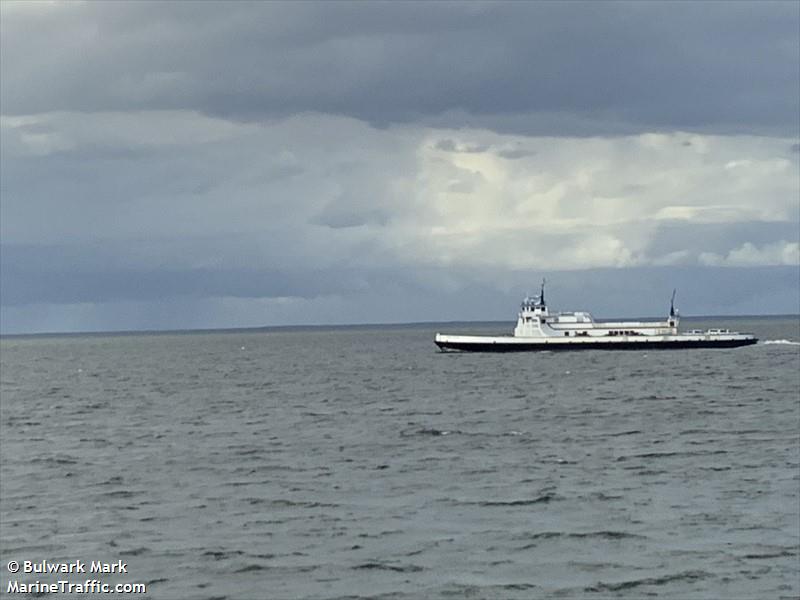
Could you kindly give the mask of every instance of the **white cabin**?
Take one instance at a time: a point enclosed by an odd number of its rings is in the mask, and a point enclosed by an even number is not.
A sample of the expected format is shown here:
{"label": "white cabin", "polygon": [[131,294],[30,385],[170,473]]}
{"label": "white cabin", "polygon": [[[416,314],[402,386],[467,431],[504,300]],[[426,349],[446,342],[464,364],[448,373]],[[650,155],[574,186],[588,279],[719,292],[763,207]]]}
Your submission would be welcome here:
{"label": "white cabin", "polygon": [[578,338],[595,337],[642,336],[653,336],[674,335],[678,334],[679,315],[674,309],[674,293],[669,315],[666,321],[641,322],[633,321],[596,323],[589,312],[568,312],[550,313],[544,298],[544,281],[539,296],[526,297],[522,303],[513,337],[538,338],[558,338],[573,337]]}

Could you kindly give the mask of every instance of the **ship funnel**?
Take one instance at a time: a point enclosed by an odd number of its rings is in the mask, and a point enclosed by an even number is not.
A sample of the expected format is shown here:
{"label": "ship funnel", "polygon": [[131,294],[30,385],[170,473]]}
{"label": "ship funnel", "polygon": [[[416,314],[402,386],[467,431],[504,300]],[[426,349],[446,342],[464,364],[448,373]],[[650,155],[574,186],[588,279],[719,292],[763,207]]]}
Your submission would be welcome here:
{"label": "ship funnel", "polygon": [[671,299],[669,316],[671,317],[675,317],[674,301],[675,299],[676,293],[676,289],[673,289],[673,291]]}

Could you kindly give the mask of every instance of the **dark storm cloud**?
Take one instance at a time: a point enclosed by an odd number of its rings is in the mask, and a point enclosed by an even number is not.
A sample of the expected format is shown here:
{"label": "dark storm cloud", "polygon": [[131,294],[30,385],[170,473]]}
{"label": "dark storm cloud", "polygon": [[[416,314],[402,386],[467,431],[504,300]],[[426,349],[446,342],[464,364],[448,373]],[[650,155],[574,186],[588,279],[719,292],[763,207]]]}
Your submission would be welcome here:
{"label": "dark storm cloud", "polygon": [[246,121],[309,111],[350,116],[377,124],[418,121],[441,126],[481,126],[509,132],[560,134],[615,134],[657,129],[692,129],[710,132],[749,132],[797,135],[800,4],[794,2],[602,3],[188,3],[96,3],[8,7],[2,20],[2,103],[4,114],[27,114],[59,110],[86,111],[111,110],[189,109]]}
{"label": "dark storm cloud", "polygon": [[[345,259],[335,260],[325,267],[312,264],[287,264],[272,248],[262,253],[254,238],[240,235],[167,240],[89,241],[54,244],[0,244],[0,304],[8,307],[40,303],[51,304],[104,303],[121,301],[156,302],[168,297],[189,300],[221,298],[291,298],[314,299],[327,296],[350,297],[355,303],[370,292],[425,297],[433,312],[437,298],[459,297],[455,290],[480,287],[482,302],[486,303],[492,288],[503,303],[525,294],[534,270],[495,266],[491,267],[411,265],[387,258],[374,266],[356,265]],[[793,283],[800,274],[796,266],[753,269],[697,267],[693,259],[689,264],[665,267],[634,267],[625,269],[561,270],[541,271],[554,281],[563,298],[558,302],[587,302],[606,313],[624,309],[640,312],[648,307],[640,291],[680,285],[703,310],[712,313],[715,297],[721,308],[734,303],[721,290],[748,289],[752,297],[762,283],[775,290],[778,273],[789,278],[777,288],[800,291]],[[720,224],[686,224],[666,222],[655,230],[649,250],[655,257],[681,247],[695,257],[702,251],[724,254],[730,249],[730,239],[746,239],[759,246],[778,239],[795,239],[798,224],[757,222]],[[212,248],[213,264],[194,264],[175,258],[182,256],[205,258],[203,248]],[[572,238],[552,235],[547,245],[555,249],[571,244]],[[453,315],[452,319],[481,318],[477,301],[469,303],[475,313]],[[349,309],[348,318],[357,322],[360,308]],[[358,225],[341,223],[326,225],[335,229]],[[144,244],[150,249],[143,257],[137,248]],[[278,243],[292,253],[291,243],[284,240]],[[767,279],[759,280],[761,271],[772,273]],[[374,253],[376,249],[365,244],[363,252]],[[708,283],[710,275],[724,287]],[[637,293],[636,281],[647,281]],[[425,320],[423,312],[411,319]],[[431,318],[448,318],[445,313]],[[796,299],[787,304],[795,307]]]}
{"label": "dark storm cloud", "polygon": [[[282,297],[311,298],[362,289],[368,284],[363,272],[353,268],[339,267],[333,270],[309,267],[282,267],[272,264],[260,265],[255,261],[241,261],[241,255],[218,265],[196,266],[177,265],[172,259],[167,265],[157,261],[133,263],[130,259],[137,243],[85,242],[81,243],[48,245],[3,244],[0,253],[0,305],[11,306],[39,303],[65,304],[87,302],[97,303],[121,301],[156,301],[171,297],[190,299],[222,297],[253,298],[277,298]],[[224,240],[207,238],[183,242],[173,246],[172,250],[197,253],[197,246],[204,243],[222,247]],[[167,255],[167,249],[161,247],[160,254]]]}
{"label": "dark storm cloud", "polygon": [[168,298],[198,299],[211,297],[270,298],[282,297],[313,298],[327,294],[334,294],[357,288],[358,274],[339,271],[334,275],[323,271],[301,270],[284,271],[261,269],[204,268],[177,270],[167,268],[143,270],[125,269],[113,269],[86,271],[73,267],[67,271],[50,269],[38,271],[21,268],[17,263],[3,266],[3,285],[0,295],[0,305],[11,306],[39,303],[67,304],[88,302],[95,303],[122,301],[156,301]]}
{"label": "dark storm cloud", "polygon": [[[430,291],[423,283],[426,274],[435,273],[434,278],[441,278],[442,273],[435,269],[390,265],[372,268],[337,265],[331,268],[262,266],[235,267],[236,258],[219,265],[202,267],[181,267],[173,265],[145,264],[132,265],[128,259],[131,249],[123,244],[84,243],[49,245],[3,244],[0,248],[0,303],[7,308],[40,303],[47,304],[105,303],[122,301],[145,302],[158,302],[168,298],[181,298],[185,301],[220,298],[267,299],[291,297],[295,299],[312,299],[337,295],[366,294],[377,290],[402,289],[403,293],[427,295]],[[183,243],[182,248],[191,250],[191,244]]]}

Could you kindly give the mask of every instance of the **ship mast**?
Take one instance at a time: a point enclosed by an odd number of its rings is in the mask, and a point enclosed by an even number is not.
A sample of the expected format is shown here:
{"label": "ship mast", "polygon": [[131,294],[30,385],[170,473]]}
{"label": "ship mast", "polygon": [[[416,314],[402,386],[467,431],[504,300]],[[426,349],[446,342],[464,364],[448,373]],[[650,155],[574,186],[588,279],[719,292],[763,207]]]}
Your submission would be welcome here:
{"label": "ship mast", "polygon": [[671,334],[677,334],[678,321],[679,321],[678,313],[675,309],[674,304],[676,293],[676,289],[673,289],[670,305],[670,309],[668,321],[668,324],[671,329]]}

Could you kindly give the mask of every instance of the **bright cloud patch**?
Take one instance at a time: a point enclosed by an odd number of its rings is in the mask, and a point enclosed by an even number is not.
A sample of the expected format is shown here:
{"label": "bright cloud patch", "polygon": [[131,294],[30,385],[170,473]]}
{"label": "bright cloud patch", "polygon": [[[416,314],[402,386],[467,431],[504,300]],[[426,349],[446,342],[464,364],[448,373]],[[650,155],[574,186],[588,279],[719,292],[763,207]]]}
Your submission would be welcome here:
{"label": "bright cloud patch", "polygon": [[[696,263],[699,256],[721,240],[696,238],[689,240],[691,247],[672,247],[665,252],[651,249],[652,235],[665,226],[687,229],[704,223],[723,227],[750,222],[776,223],[797,221],[799,181],[796,156],[791,156],[789,140],[743,137],[720,137],[683,134],[651,134],[618,138],[527,138],[461,131],[426,140],[418,148],[417,205],[425,208],[420,218],[431,228],[417,231],[417,259],[435,263],[506,267],[570,269]],[[742,242],[731,238],[727,244]]]}
{"label": "bright cloud patch", "polygon": [[712,266],[731,266],[742,267],[794,265],[800,265],[800,244],[795,242],[782,241],[758,247],[748,242],[737,248],[732,250],[725,256],[712,253],[702,253],[699,257],[701,264]]}
{"label": "bright cloud patch", "polygon": [[[55,113],[2,119],[3,154],[12,177],[4,177],[3,236],[6,243],[64,243],[98,238],[115,241],[239,235],[237,244],[191,250],[192,265],[226,265],[258,260],[267,266],[369,265],[395,264],[522,269],[574,269],[657,264],[793,264],[797,243],[790,241],[742,239],[724,229],[743,223],[797,223],[799,190],[797,153],[791,151],[793,140],[744,136],[704,136],[682,133],[606,138],[552,138],[503,135],[481,130],[436,130],[405,127],[377,129],[352,119],[314,115],[262,123],[239,124],[190,112],[153,111],[132,115]],[[653,248],[652,238],[665,228],[688,230],[703,224],[718,227],[716,237],[685,237],[671,247]],[[177,266],[186,262],[185,243],[174,257],[162,243],[156,259]],[[131,242],[129,261],[146,260],[144,249]]]}

